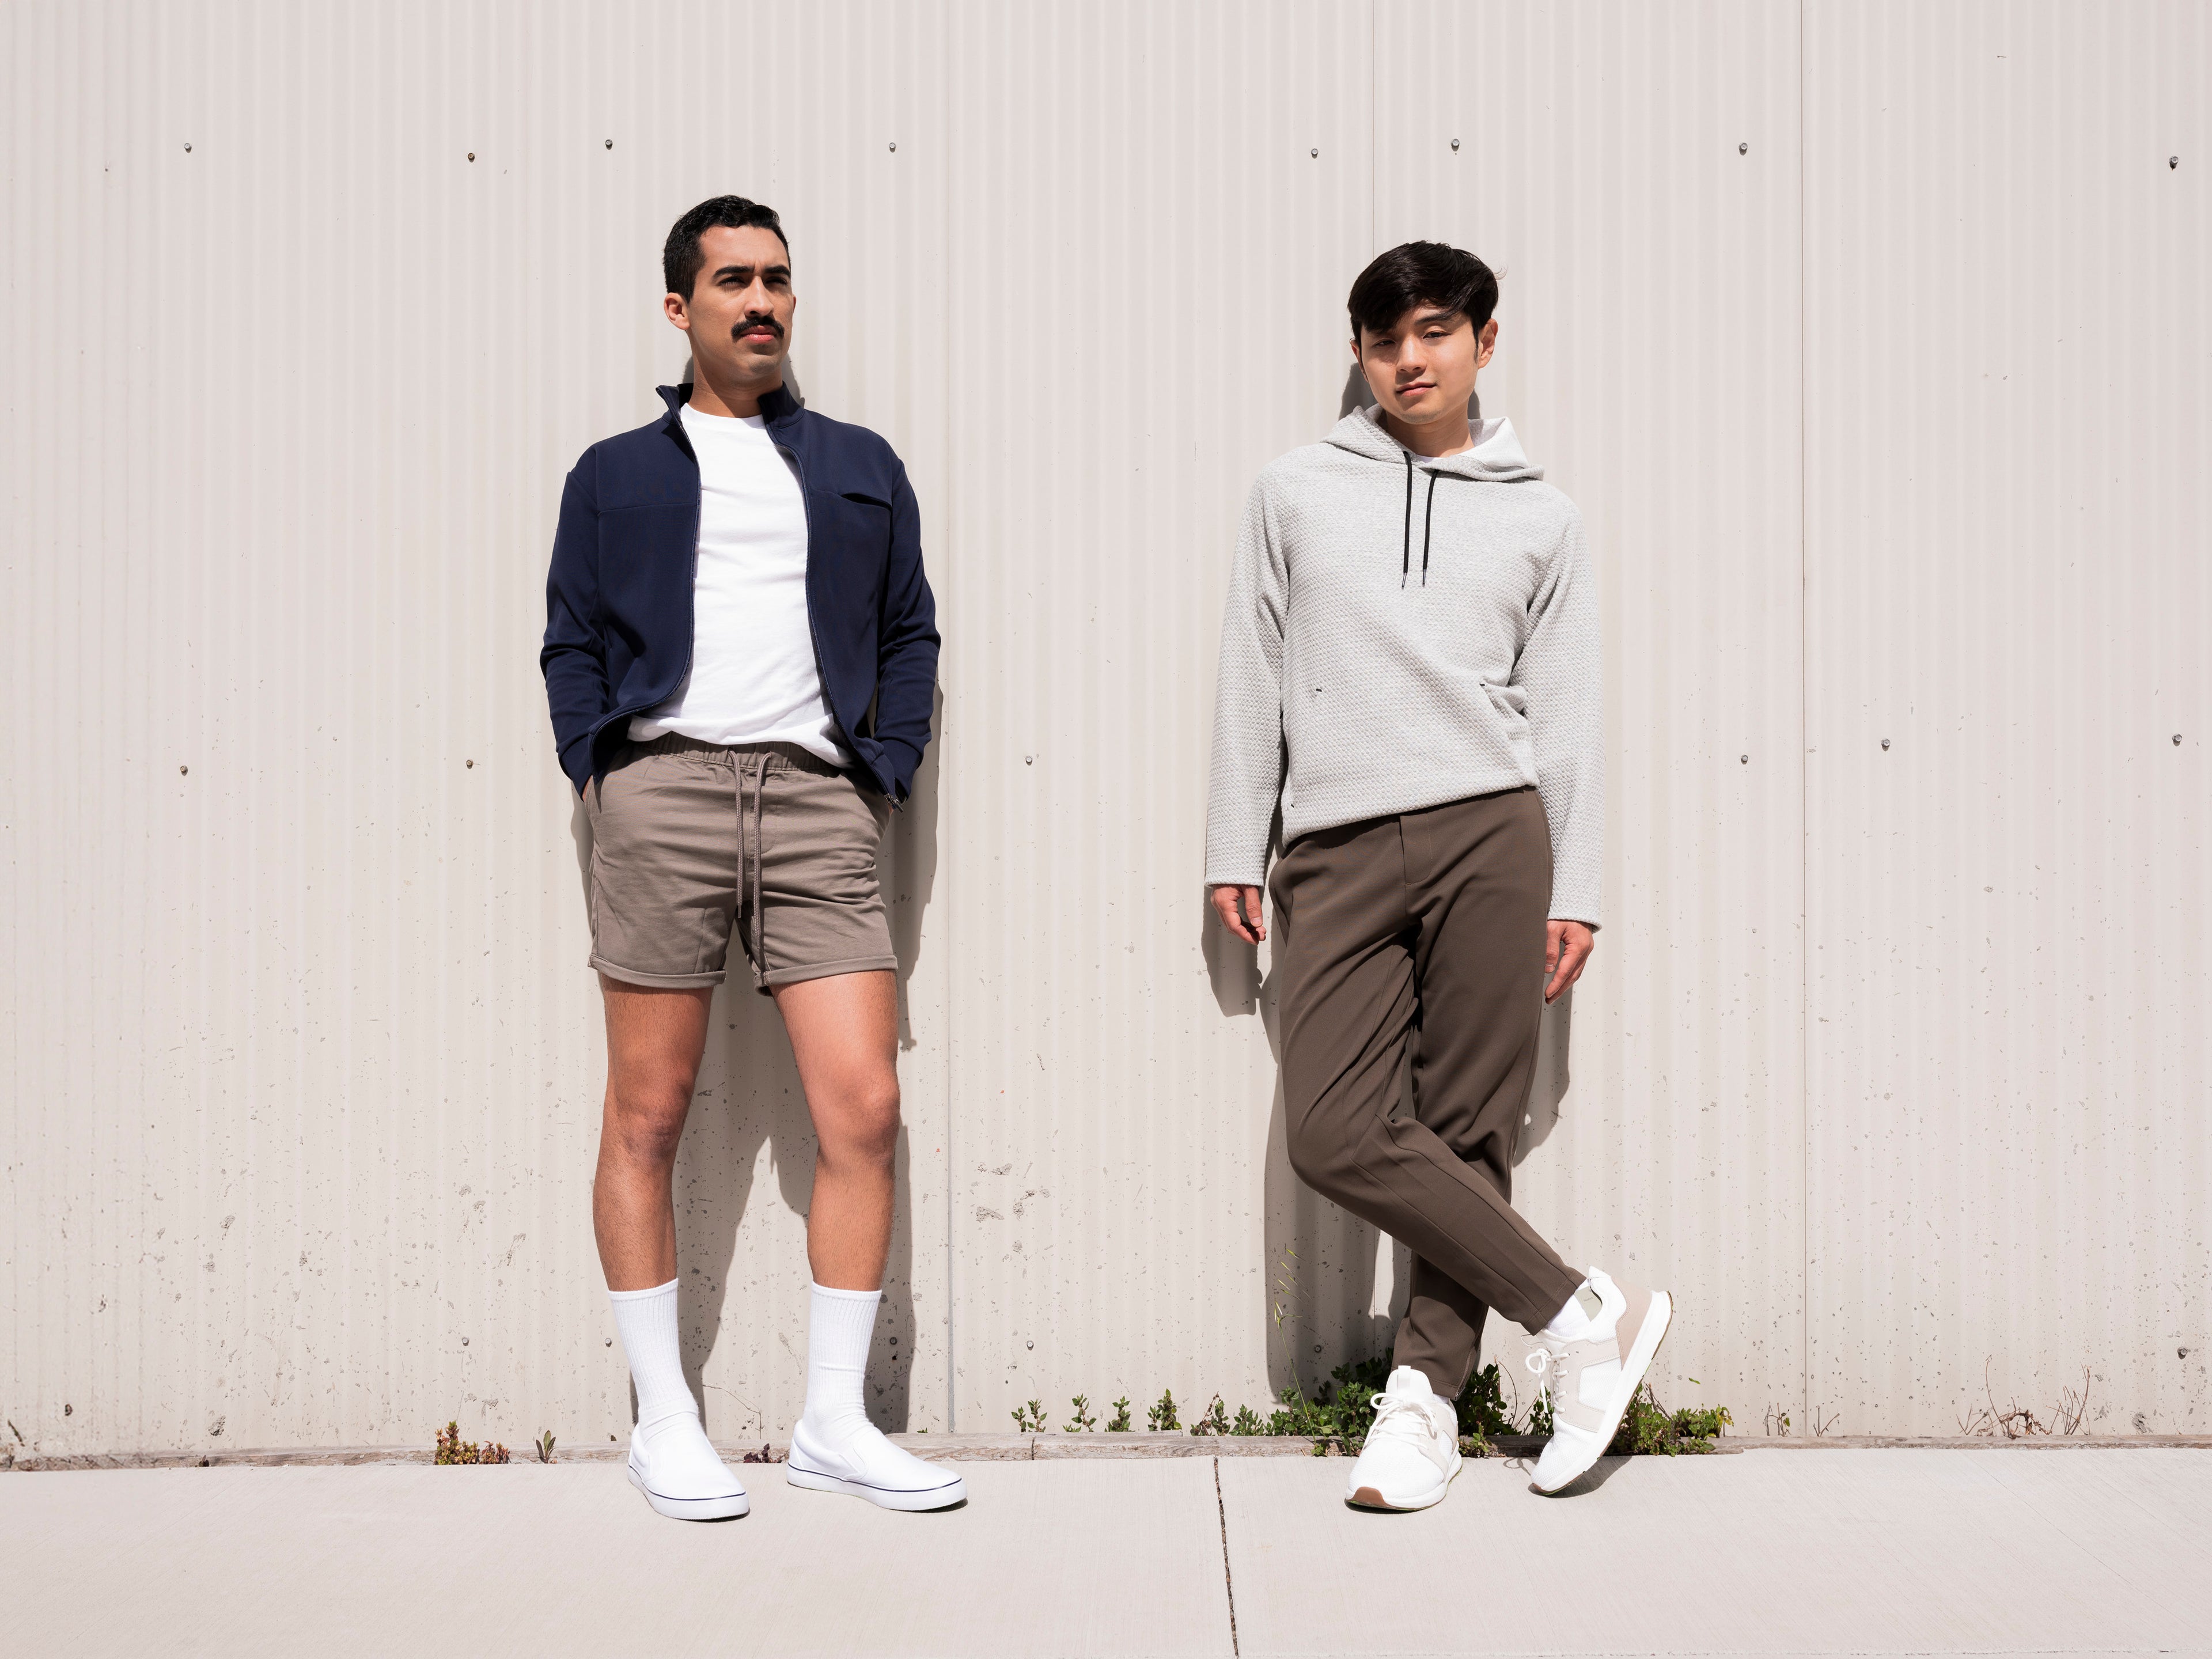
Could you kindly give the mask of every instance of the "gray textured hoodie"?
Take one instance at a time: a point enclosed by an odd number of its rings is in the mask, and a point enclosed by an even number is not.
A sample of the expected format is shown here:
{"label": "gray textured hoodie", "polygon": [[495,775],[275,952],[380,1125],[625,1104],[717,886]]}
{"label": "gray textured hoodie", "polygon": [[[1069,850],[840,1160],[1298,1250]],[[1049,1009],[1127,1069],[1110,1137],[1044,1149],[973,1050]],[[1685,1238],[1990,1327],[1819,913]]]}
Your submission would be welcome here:
{"label": "gray textured hoodie", "polygon": [[1552,917],[1599,924],[1603,805],[1601,655],[1595,584],[1576,507],[1528,460],[1506,420],[1481,422],[1472,450],[1435,460],[1412,455],[1364,410],[1343,418],[1323,442],[1293,450],[1261,471],[1249,498],[1236,553],[1220,648],[1206,854],[1207,883],[1261,884],[1279,791],[1285,842],[1319,829],[1530,785],[1540,791],[1554,853]]}

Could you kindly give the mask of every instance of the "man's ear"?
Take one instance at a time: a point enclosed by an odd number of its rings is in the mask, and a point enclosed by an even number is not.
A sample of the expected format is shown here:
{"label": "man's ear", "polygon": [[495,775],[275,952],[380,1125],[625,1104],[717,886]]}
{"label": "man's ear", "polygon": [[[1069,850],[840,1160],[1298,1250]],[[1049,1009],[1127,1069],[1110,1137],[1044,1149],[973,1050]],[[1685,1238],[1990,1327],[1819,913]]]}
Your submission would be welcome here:
{"label": "man's ear", "polygon": [[664,295],[664,313],[672,325],[689,333],[688,308],[684,297],[672,292]]}

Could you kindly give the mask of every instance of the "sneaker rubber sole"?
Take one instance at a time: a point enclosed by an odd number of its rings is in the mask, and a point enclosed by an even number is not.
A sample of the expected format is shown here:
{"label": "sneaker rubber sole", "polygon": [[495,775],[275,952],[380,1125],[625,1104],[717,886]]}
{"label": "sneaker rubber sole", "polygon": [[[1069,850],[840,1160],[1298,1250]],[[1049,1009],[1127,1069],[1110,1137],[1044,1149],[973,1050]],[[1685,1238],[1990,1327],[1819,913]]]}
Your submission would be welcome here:
{"label": "sneaker rubber sole", "polygon": [[1595,1449],[1589,1459],[1565,1478],[1548,1486],[1533,1483],[1536,1491],[1547,1496],[1560,1492],[1586,1474],[1609,1447],[1653,1360],[1671,1328],[1673,1309],[1671,1295],[1665,1291],[1654,1291],[1651,1312],[1632,1349],[1622,1375],[1620,1395],[1595,1443]]}
{"label": "sneaker rubber sole", "polygon": [[956,1476],[942,1486],[914,1491],[884,1488],[810,1469],[787,1461],[783,1467],[787,1483],[792,1486],[854,1496],[889,1510],[912,1512],[930,1511],[954,1507],[966,1503],[964,1480]]}
{"label": "sneaker rubber sole", "polygon": [[635,1466],[629,1466],[627,1470],[629,1481],[658,1514],[669,1518],[694,1521],[709,1521],[741,1517],[749,1513],[749,1497],[743,1492],[716,1498],[684,1499],[664,1496],[650,1490]]}
{"label": "sneaker rubber sole", "polygon": [[1448,1477],[1431,1492],[1406,1501],[1392,1501],[1385,1498],[1376,1487],[1364,1486],[1355,1490],[1346,1501],[1356,1509],[1389,1512],[1410,1512],[1426,1509],[1442,1501],[1448,1492],[1451,1477]]}

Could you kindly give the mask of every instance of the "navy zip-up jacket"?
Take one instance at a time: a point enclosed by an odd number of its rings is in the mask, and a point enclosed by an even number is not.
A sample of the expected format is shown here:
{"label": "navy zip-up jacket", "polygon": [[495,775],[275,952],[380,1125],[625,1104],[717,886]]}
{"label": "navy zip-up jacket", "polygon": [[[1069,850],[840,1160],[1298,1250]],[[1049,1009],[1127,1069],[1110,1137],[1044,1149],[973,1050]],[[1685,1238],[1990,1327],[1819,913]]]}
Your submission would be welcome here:
{"label": "navy zip-up jacket", "polygon": [[[699,466],[678,416],[692,388],[658,387],[668,410],[662,419],[592,446],[566,479],[547,586],[548,622],[541,658],[561,767],[580,793],[626,738],[629,720],[672,699],[689,670],[694,640],[694,584],[702,492]],[[759,400],[770,436],[795,465],[809,532],[805,591],[814,649],[830,710],[875,785],[894,803],[904,801],[929,737],[939,640],[920,547],[917,504],[902,464],[887,442],[873,432],[811,412],[782,387]]]}

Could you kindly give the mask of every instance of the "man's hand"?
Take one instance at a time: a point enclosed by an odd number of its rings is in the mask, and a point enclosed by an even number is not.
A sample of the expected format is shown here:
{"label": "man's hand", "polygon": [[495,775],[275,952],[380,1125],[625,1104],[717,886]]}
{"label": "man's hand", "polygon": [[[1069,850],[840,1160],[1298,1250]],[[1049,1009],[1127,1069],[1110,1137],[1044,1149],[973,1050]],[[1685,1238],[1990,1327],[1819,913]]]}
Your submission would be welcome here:
{"label": "man's hand", "polygon": [[1545,966],[1547,981],[1543,998],[1547,1005],[1553,1002],[1578,980],[1595,945],[1593,931],[1580,922],[1553,919],[1547,925],[1547,941]]}
{"label": "man's hand", "polygon": [[1261,889],[1255,885],[1224,884],[1212,887],[1210,895],[1212,905],[1226,930],[1243,942],[1255,945],[1267,937],[1262,910]]}

